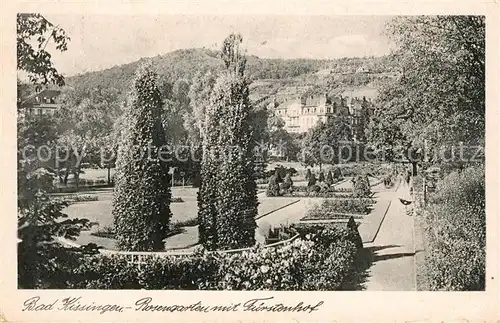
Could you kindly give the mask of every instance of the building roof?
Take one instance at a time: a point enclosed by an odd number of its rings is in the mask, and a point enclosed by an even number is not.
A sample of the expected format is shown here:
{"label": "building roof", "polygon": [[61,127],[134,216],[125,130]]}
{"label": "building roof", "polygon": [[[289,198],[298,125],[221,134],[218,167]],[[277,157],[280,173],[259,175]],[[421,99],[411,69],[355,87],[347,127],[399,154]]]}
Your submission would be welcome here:
{"label": "building roof", "polygon": [[61,91],[59,90],[49,89],[45,89],[41,91],[33,94],[23,99],[21,105],[31,104],[35,104],[40,103],[36,101],[36,97],[43,98],[45,97],[50,98],[54,98],[58,97],[61,93]]}
{"label": "building roof", "polygon": [[287,109],[291,106],[297,104],[301,105],[299,104],[301,103],[299,99],[291,99],[293,100],[289,100],[282,102],[284,103],[279,104],[276,109]]}
{"label": "building roof", "polygon": [[326,103],[327,99],[326,95],[304,95],[302,98],[301,103],[306,106],[318,106]]}

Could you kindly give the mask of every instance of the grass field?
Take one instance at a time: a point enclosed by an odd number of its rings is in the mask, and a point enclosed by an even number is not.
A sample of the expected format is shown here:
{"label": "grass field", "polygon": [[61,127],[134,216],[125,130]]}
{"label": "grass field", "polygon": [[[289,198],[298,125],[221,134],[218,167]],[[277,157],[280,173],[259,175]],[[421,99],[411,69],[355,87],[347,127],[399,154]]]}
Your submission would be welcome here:
{"label": "grass field", "polygon": [[[100,228],[112,225],[113,221],[112,212],[112,193],[109,191],[95,194],[99,197],[99,201],[93,201],[76,203],[71,205],[64,210],[70,218],[85,218],[98,223]],[[196,189],[188,188],[174,188],[173,192],[173,196],[181,196],[184,202],[176,203],[172,203],[170,206],[172,213],[172,222],[184,221],[197,217],[197,208]],[[262,216],[293,202],[296,199],[290,198],[268,198],[263,196],[259,198],[258,215]],[[97,228],[93,228],[95,231]]]}

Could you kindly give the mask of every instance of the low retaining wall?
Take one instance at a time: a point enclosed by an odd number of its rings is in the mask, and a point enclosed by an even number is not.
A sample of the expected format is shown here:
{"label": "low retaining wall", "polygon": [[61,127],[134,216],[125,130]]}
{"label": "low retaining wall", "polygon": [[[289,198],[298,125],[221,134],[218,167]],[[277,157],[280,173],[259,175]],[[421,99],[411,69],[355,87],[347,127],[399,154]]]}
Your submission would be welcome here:
{"label": "low retaining wall", "polygon": [[[120,256],[125,258],[130,263],[136,264],[140,266],[148,261],[148,259],[155,258],[172,257],[186,257],[193,254],[195,250],[175,250],[156,252],[146,252],[124,251],[119,251],[104,249],[99,249],[99,253],[103,256]],[[275,248],[283,246],[292,242],[300,236],[297,234],[290,239],[263,246],[261,248]],[[208,251],[208,253],[216,253],[220,254],[231,253],[239,253],[252,250],[255,247],[248,247],[248,248],[214,251]],[[82,247],[80,245],[58,236],[56,239],[63,244],[74,247]]]}

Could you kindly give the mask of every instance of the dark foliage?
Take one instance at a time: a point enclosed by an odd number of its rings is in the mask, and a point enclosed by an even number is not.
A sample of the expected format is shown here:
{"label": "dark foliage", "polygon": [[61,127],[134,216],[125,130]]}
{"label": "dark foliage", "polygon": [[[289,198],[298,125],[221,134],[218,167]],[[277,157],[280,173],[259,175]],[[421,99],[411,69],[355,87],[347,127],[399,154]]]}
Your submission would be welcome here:
{"label": "dark foliage", "polygon": [[[119,247],[124,250],[142,251],[163,250],[163,241],[168,233],[171,215],[170,208],[170,180],[168,172],[169,167],[163,154],[160,159],[161,148],[165,143],[165,134],[161,121],[162,100],[156,82],[156,74],[147,65],[140,68],[135,79],[131,105],[128,109],[128,127],[124,130],[119,149],[113,207],[114,224]],[[148,151],[149,155],[144,155],[143,151]]]}

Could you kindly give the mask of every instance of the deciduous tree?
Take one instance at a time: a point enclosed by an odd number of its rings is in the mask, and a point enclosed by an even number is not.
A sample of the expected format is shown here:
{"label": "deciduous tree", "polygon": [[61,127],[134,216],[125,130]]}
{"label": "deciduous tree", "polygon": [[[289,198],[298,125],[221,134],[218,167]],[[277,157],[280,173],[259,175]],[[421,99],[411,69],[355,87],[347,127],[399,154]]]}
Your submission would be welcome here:
{"label": "deciduous tree", "polygon": [[485,128],[485,16],[415,16],[395,18],[389,25],[387,31],[398,47],[392,57],[402,75],[381,89],[375,117],[371,124],[369,137],[372,144],[392,155],[396,149],[408,158],[413,158],[418,148],[427,149],[445,146],[456,145],[460,142],[475,145],[484,143]]}

